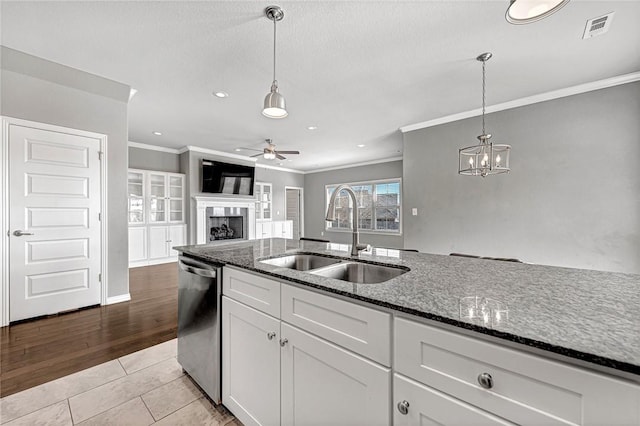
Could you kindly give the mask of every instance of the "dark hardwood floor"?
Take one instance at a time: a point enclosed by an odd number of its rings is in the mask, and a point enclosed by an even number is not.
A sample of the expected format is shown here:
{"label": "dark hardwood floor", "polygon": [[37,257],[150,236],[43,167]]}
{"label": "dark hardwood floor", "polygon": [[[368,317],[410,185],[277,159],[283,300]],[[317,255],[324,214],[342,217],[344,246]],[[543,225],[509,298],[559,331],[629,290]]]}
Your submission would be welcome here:
{"label": "dark hardwood floor", "polygon": [[12,325],[0,329],[0,396],[4,397],[20,391],[157,344],[175,338],[177,330],[177,263],[159,265],[129,269],[131,301],[112,305],[90,308]]}

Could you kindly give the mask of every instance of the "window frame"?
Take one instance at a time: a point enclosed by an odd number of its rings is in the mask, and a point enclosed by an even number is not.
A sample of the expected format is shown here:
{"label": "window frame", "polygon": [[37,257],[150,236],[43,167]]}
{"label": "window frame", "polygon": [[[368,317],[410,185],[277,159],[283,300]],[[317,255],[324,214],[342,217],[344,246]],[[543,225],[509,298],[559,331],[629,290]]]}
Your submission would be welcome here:
{"label": "window frame", "polygon": [[[398,202],[399,216],[399,225],[397,230],[373,229],[365,229],[359,228],[358,232],[362,234],[369,234],[395,236],[401,236],[403,232],[403,209],[402,205],[403,193],[402,177],[398,178],[390,178],[362,181],[325,184],[324,188],[325,204],[323,215],[325,217],[328,208],[329,200],[328,190],[331,188],[336,188],[341,185],[357,186],[364,185],[371,185],[373,189],[371,210],[372,218],[371,222],[376,224],[376,204],[377,198],[376,185],[380,184],[399,183]],[[324,232],[353,233],[352,227],[348,229],[328,227],[329,222],[325,220]],[[351,205],[351,198],[349,195],[349,202]]]}

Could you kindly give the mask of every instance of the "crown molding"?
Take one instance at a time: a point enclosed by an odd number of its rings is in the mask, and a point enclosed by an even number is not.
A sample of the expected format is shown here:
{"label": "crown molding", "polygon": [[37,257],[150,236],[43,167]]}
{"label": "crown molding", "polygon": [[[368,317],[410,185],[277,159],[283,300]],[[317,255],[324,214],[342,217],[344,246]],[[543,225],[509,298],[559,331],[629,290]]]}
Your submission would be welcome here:
{"label": "crown molding", "polygon": [[[580,94],[624,84],[639,81],[640,79],[640,71],[587,83],[514,100],[486,107],[486,113],[491,113],[520,107],[574,95]],[[398,129],[403,133],[412,131],[452,122],[481,115],[483,110],[479,108],[473,110],[446,116],[414,124],[403,126]]]}
{"label": "crown molding", "polygon": [[248,156],[233,154],[229,153],[201,147],[188,145],[181,148],[178,151],[179,154],[183,153],[187,151],[192,151],[207,154],[236,159],[247,161],[256,162],[257,160],[256,158],[252,158]]}
{"label": "crown molding", "polygon": [[181,152],[177,149],[171,148],[153,145],[136,142],[130,141],[128,141],[128,146],[130,147],[149,150],[157,151],[175,154],[179,154]]}
{"label": "crown molding", "polygon": [[394,157],[380,160],[374,160],[366,162],[352,164],[332,167],[312,170],[306,171],[305,174],[310,174],[343,169],[370,165],[403,160],[402,156],[398,157]]}
{"label": "crown molding", "polygon": [[309,173],[304,171],[293,169],[281,167],[268,165],[259,163],[256,163],[255,166],[256,167],[281,171],[294,173],[303,174]]}

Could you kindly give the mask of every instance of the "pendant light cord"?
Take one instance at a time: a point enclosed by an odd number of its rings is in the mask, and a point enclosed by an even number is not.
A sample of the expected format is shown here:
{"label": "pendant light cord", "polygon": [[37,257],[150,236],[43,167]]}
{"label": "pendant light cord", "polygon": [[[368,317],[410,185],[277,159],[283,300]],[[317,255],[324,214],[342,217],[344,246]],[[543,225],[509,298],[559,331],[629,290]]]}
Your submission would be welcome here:
{"label": "pendant light cord", "polygon": [[273,57],[273,80],[275,83],[276,79],[276,22],[275,15],[273,19],[274,25],[274,38]]}

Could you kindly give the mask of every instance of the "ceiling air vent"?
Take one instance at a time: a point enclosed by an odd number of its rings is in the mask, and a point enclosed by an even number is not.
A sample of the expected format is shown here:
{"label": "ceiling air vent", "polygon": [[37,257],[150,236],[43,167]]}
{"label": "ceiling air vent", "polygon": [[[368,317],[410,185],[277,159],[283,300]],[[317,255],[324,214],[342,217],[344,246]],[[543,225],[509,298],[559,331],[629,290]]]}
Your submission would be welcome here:
{"label": "ceiling air vent", "polygon": [[583,39],[588,39],[606,33],[610,28],[613,17],[615,12],[611,12],[607,14],[596,18],[588,20],[586,24],[585,30],[583,35]]}

